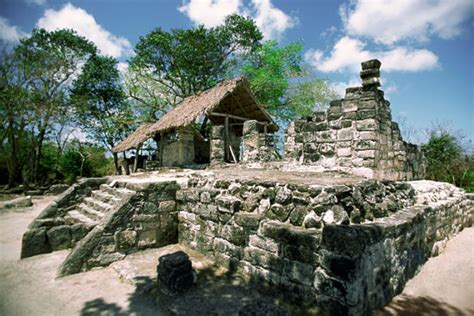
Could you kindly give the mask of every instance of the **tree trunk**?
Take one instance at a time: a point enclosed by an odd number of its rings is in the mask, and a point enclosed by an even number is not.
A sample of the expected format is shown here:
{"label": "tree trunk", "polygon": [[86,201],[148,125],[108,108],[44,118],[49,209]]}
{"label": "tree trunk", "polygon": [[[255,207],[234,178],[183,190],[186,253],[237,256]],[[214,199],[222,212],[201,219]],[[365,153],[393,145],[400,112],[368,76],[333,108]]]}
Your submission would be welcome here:
{"label": "tree trunk", "polygon": [[118,155],[115,151],[113,154],[114,164],[116,172],[115,171],[116,175],[121,175],[121,169],[118,162]]}

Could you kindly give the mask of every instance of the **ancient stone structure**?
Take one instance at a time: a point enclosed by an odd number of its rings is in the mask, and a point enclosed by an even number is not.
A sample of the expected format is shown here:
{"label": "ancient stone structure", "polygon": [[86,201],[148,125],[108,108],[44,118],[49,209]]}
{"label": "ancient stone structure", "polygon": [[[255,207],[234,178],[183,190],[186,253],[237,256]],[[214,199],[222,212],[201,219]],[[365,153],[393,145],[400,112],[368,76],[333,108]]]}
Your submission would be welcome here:
{"label": "ancient stone structure", "polygon": [[[229,176],[228,169],[208,171],[159,172],[145,180],[138,177],[84,180],[68,189],[33,222],[23,237],[22,258],[61,249],[73,248],[58,272],[61,276],[107,265],[141,249],[179,243],[213,258],[216,262],[266,290],[284,293],[284,299],[304,312],[337,315],[367,315],[390,301],[426,261],[443,250],[449,238],[473,222],[474,196],[450,184],[428,181],[401,181],[423,177],[423,158],[419,148],[401,140],[397,124],[391,121],[389,104],[378,89],[380,62],[375,60],[362,63],[362,87],[348,88],[344,99],[332,102],[327,112],[318,112],[291,125],[286,136],[286,161],[272,164],[273,170],[258,174],[255,169],[237,168]],[[214,113],[215,122],[209,134],[210,161],[219,164],[241,156],[244,163],[248,165],[276,160],[269,122],[263,115],[260,120],[230,121],[232,114]],[[191,279],[186,255],[163,258],[158,266],[159,282],[171,292],[189,285]],[[230,90],[217,89],[211,105],[216,110],[235,101],[231,92],[246,86],[231,82]],[[333,172],[324,180],[321,174],[312,171],[345,171],[345,176]],[[191,143],[191,133],[184,133],[184,139]],[[300,170],[288,174],[285,169]],[[242,100],[251,95],[244,91]],[[261,304],[262,311],[270,308]]]}
{"label": "ancient stone structure", "polygon": [[195,276],[192,268],[192,264],[187,254],[181,251],[177,252],[161,256],[159,259],[159,263],[157,267],[157,275],[158,285],[161,291],[168,295],[176,295],[193,286]]}
{"label": "ancient stone structure", "polygon": [[335,185],[331,186],[278,183],[264,180],[232,181],[213,180],[208,177],[190,179],[190,187],[177,193],[179,215],[179,242],[212,257],[219,263],[241,274],[258,285],[285,295],[286,299],[306,310],[316,307],[333,315],[365,315],[389,302],[393,296],[401,292],[404,285],[430,256],[438,254],[451,236],[472,223],[474,202],[453,185],[426,181],[401,182],[368,180],[354,185]]}
{"label": "ancient stone structure", "polygon": [[374,179],[386,179],[399,180],[422,179],[424,175],[424,165],[422,152],[417,146],[403,141],[397,123],[391,121],[390,103],[384,99],[384,92],[376,88],[380,85],[380,69],[381,63],[377,60],[372,60],[362,63],[361,77],[363,81],[361,87],[347,88],[345,98],[340,100],[332,101],[329,108],[326,112],[316,112],[311,116],[298,120],[290,125],[287,131],[285,145],[285,155],[289,163],[299,165],[308,166],[320,171],[329,170],[342,171]]}
{"label": "ancient stone structure", "polygon": [[274,133],[267,133],[264,126],[260,126],[256,120],[250,120],[245,122],[244,121],[242,142],[243,148],[243,154],[242,163],[248,163],[276,161],[280,158],[275,148]]}

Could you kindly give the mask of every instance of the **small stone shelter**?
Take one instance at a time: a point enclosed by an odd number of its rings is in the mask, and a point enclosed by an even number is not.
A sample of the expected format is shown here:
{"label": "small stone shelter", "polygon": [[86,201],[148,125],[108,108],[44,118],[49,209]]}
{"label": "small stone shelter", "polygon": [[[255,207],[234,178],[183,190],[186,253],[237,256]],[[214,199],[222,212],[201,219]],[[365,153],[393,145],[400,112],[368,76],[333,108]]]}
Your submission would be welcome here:
{"label": "small stone shelter", "polygon": [[133,133],[122,142],[113,148],[113,152],[122,152],[132,149],[140,149],[145,141],[152,138],[156,141],[158,149],[155,160],[159,166],[170,167],[191,167],[198,164],[236,163],[242,160],[246,161],[263,159],[270,160],[277,154],[273,147],[273,133],[278,130],[278,126],[258,102],[252,93],[248,81],[244,78],[240,77],[230,80],[224,81],[212,88],[184,99],[178,106],[166,114],[156,122],[143,124]]}

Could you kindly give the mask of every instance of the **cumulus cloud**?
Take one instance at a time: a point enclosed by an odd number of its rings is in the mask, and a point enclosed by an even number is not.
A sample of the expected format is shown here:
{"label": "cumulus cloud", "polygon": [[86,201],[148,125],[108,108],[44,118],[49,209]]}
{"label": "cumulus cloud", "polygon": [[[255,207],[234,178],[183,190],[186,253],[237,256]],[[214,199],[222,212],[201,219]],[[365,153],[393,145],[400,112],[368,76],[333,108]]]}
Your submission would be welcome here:
{"label": "cumulus cloud", "polygon": [[241,5],[242,5],[241,0],[191,0],[178,8],[179,11],[185,14],[196,24],[203,24],[206,28],[214,27],[221,24],[224,20],[226,16],[235,13],[239,13]]}
{"label": "cumulus cloud", "polygon": [[124,37],[115,36],[98,24],[93,16],[84,10],[69,3],[59,10],[47,9],[38,21],[37,26],[50,31],[63,28],[74,29],[78,34],[87,38],[96,44],[101,53],[114,57],[118,57],[131,54],[132,50],[130,42]]}
{"label": "cumulus cloud", "polygon": [[15,26],[10,25],[9,21],[6,18],[0,17],[0,39],[9,42],[17,42],[23,37],[27,36],[27,33],[24,32],[20,30]]}
{"label": "cumulus cloud", "polygon": [[460,34],[462,31],[461,24],[474,14],[474,2],[470,0],[392,0],[388,3],[384,1],[371,1],[355,0],[348,6],[342,6],[340,12],[346,32],[350,35],[367,37],[384,44],[393,44],[402,40],[427,41],[433,34],[443,39],[448,39]]}
{"label": "cumulus cloud", "polygon": [[272,4],[270,0],[252,0],[252,3],[256,11],[255,18],[256,23],[262,32],[265,38],[277,38],[286,30],[295,26],[296,22],[296,19],[286,14],[281,10],[277,8]]}
{"label": "cumulus cloud", "polygon": [[196,24],[202,24],[206,27],[214,27],[223,23],[226,16],[235,13],[252,17],[262,32],[265,38],[277,38],[283,34],[286,30],[295,26],[298,20],[272,5],[271,0],[251,0],[249,6],[245,6],[242,0],[190,0],[178,8],[179,11],[185,14]]}
{"label": "cumulus cloud", "polygon": [[405,47],[398,47],[386,50],[372,51],[365,49],[366,44],[360,40],[352,38],[348,36],[344,36],[336,42],[331,52],[328,57],[320,50],[309,50],[305,55],[306,60],[318,70],[322,72],[333,72],[347,70],[356,73],[360,70],[360,63],[365,60],[376,58],[382,62],[384,71],[408,71],[412,72],[416,71],[433,69],[439,66],[438,61],[438,57],[431,51],[424,49],[413,49]]}

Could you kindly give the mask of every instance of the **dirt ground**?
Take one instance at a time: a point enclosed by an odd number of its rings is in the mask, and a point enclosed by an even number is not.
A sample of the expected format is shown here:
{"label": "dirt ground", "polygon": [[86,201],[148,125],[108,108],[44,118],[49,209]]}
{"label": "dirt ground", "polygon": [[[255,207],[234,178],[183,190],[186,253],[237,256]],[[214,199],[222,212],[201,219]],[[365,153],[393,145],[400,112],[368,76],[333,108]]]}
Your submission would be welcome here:
{"label": "dirt ground", "polygon": [[[69,251],[61,251],[20,260],[21,236],[29,224],[54,197],[34,199],[34,207],[19,209],[0,213],[0,315],[170,315],[236,315],[241,306],[258,299],[274,303],[278,303],[259,293],[238,279],[227,278],[224,270],[216,270],[208,260],[201,255],[187,250],[198,273],[198,280],[201,285],[190,290],[185,295],[174,297],[163,296],[155,287],[156,266],[157,258],[163,254],[181,249],[180,245],[173,245],[159,249],[148,250],[129,256],[123,261],[117,262],[108,267],[66,277],[56,280],[56,270],[67,255]],[[472,247],[474,239],[474,228],[468,228],[451,240],[443,254],[429,260],[418,275],[408,283],[403,293],[397,297],[377,315],[474,315],[474,252]]]}

